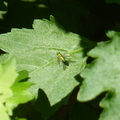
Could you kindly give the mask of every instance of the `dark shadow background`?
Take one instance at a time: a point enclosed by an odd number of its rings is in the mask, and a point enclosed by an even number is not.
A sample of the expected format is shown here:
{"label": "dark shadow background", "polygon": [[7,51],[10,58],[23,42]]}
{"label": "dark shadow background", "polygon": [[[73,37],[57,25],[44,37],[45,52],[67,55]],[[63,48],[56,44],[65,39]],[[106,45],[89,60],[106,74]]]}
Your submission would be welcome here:
{"label": "dark shadow background", "polygon": [[13,28],[32,28],[32,24],[34,19],[40,19],[44,18],[49,19],[49,16],[52,15],[56,18],[59,23],[67,30],[81,35],[91,40],[93,40],[97,42],[103,40],[101,41],[105,40],[105,31],[110,29],[119,31],[120,29],[119,30],[120,22],[119,24],[120,19],[120,15],[119,13],[120,9],[120,5],[116,4],[117,3],[111,4],[109,4],[105,3],[105,0],[89,0],[91,1],[85,0],[25,0],[5,0],[8,4],[7,11],[7,13],[3,15],[3,19],[0,20],[0,33],[4,33],[10,31],[12,27]]}

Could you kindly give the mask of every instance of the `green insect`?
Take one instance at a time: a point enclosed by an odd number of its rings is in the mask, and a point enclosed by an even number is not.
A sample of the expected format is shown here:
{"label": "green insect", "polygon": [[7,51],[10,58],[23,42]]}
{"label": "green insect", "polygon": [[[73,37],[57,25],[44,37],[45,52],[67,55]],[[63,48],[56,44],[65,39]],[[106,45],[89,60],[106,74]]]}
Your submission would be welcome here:
{"label": "green insect", "polygon": [[63,70],[65,70],[67,66],[69,66],[70,61],[71,62],[75,62],[76,61],[67,60],[68,57],[70,57],[70,55],[64,55],[59,52],[57,54],[58,58],[57,56],[58,62],[58,64],[61,65],[62,63],[63,67]]}

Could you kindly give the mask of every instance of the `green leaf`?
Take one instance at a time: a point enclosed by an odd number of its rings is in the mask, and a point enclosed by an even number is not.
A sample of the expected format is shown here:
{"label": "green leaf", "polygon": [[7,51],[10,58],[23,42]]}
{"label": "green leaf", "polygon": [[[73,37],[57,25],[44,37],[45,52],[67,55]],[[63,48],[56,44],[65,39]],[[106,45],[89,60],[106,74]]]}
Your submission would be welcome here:
{"label": "green leaf", "polygon": [[11,87],[15,80],[18,74],[17,75],[15,64],[16,66],[15,59],[11,59],[4,64],[0,64],[0,85],[1,85],[0,89],[0,93],[1,97],[0,98],[0,102],[5,102],[7,98],[11,97],[13,94],[10,87]]}
{"label": "green leaf", "polygon": [[16,71],[16,63],[14,58],[11,58],[11,59],[6,62],[7,63],[1,64],[0,65],[0,119],[3,120],[10,120],[9,116],[7,114],[7,110],[4,105],[5,102],[6,104],[7,99],[13,95],[11,88],[11,87],[15,80],[18,75]]}
{"label": "green leaf", "polygon": [[[6,15],[7,9],[7,2],[3,2],[3,0],[0,0],[0,19],[3,20],[4,18],[5,13]],[[2,25],[1,28],[3,29]]]}
{"label": "green leaf", "polygon": [[3,120],[10,120],[10,119],[7,113],[4,105],[0,103],[0,119]]}
{"label": "green leaf", "polygon": [[84,80],[79,93],[78,96],[78,100],[83,101],[88,101],[95,98],[97,96],[103,92],[104,92],[108,91],[104,99],[100,102],[100,106],[104,108],[104,110],[102,114],[101,115],[100,120],[110,120],[108,119],[115,120],[119,120],[120,118],[119,113],[120,107],[119,103],[120,99],[120,62],[120,33],[118,32],[111,31],[107,33],[108,37],[112,38],[111,39],[111,40],[104,42],[102,42],[98,43],[98,46],[91,50],[88,54],[90,56],[94,58],[96,58],[93,62],[89,64],[85,70],[83,71],[81,75],[85,80]]}
{"label": "green leaf", "polygon": [[[62,28],[58,24],[51,15],[50,21],[46,20],[47,19],[39,20],[35,20],[33,26],[34,29],[14,29],[9,33],[0,35],[0,48],[4,51],[15,56],[17,60],[19,70],[23,70],[24,69],[30,72],[29,78],[30,77],[29,81],[35,83],[35,85],[30,88],[30,91],[35,95],[33,96],[37,97],[38,91],[39,88],[43,90],[46,94],[50,103],[50,107],[58,103],[59,102],[69,94],[79,83],[76,79],[76,75],[77,75],[83,70],[86,65],[86,57],[84,57],[84,51],[89,48],[89,49],[96,44],[76,34],[66,31]],[[58,64],[56,52],[61,52],[61,54],[68,54],[71,56],[71,60],[76,62],[70,64],[65,71],[63,69],[61,65],[61,68]],[[2,56],[2,60],[4,57],[6,56]],[[57,108],[53,110],[54,112]],[[9,56],[8,54],[5,55]],[[64,104],[65,102],[61,103]],[[48,117],[49,115],[45,116]]]}
{"label": "green leaf", "polygon": [[10,120],[9,116],[8,115],[12,116],[12,110],[20,104],[23,103],[25,103],[33,99],[33,97],[27,89],[32,85],[33,85],[33,83],[25,82],[20,81],[24,79],[27,77],[28,77],[28,73],[25,71],[21,71],[18,76],[18,73],[16,71],[16,65],[15,58],[12,58],[10,59],[6,62],[4,64],[0,64],[0,119],[5,120]]}
{"label": "green leaf", "polygon": [[7,100],[6,107],[8,111],[9,115],[13,116],[12,115],[12,110],[18,106],[20,104],[25,103],[33,99],[33,96],[32,95],[27,89],[33,85],[33,83],[28,82],[24,81],[24,82],[20,80],[26,80],[24,79],[28,78],[28,72],[26,71],[22,71],[18,73],[20,74],[19,75],[15,82],[12,86],[11,88],[13,92],[14,95]]}

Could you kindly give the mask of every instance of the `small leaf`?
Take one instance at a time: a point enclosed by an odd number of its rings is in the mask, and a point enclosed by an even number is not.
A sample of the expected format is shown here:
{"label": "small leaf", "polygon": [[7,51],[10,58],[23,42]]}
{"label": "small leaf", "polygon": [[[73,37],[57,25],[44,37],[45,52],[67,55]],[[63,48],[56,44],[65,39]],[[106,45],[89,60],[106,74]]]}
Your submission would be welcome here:
{"label": "small leaf", "polygon": [[0,102],[5,102],[7,98],[11,97],[13,94],[10,87],[11,87],[15,80],[18,75],[16,71],[16,69],[15,65],[16,65],[14,57],[13,59],[11,58],[10,60],[3,64],[0,64],[0,87],[1,85],[0,90],[0,94],[1,94],[0,98]]}
{"label": "small leaf", "polygon": [[2,64],[0,64],[0,119],[3,120],[10,120],[10,119],[7,113],[7,110],[4,105],[6,103],[7,99],[13,95],[11,88],[11,87],[15,80],[18,75],[18,73],[16,71],[16,63],[14,58],[9,59],[6,63]]}
{"label": "small leaf", "polygon": [[0,119],[3,120],[10,120],[10,119],[3,104],[0,103]]}
{"label": "small leaf", "polygon": [[22,71],[18,73],[20,74],[19,75],[17,79],[14,84],[13,84],[11,88],[13,92],[14,95],[8,99],[7,98],[6,107],[7,108],[9,115],[13,116],[12,115],[12,110],[18,106],[20,104],[25,103],[33,99],[34,98],[33,96],[27,89],[33,85],[34,84],[29,82],[23,81],[20,80],[24,80],[28,78],[28,72],[26,71]]}
{"label": "small leaf", "polygon": [[19,73],[19,76],[18,73],[16,71],[16,65],[15,58],[12,58],[10,59],[6,62],[4,64],[0,64],[0,118],[4,120],[10,120],[9,115],[12,115],[12,110],[16,107],[21,103],[24,103],[29,101],[33,99],[33,97],[27,89],[32,85],[34,84],[32,83],[26,82],[22,82],[21,80],[26,78],[28,74],[26,71],[23,71]]}

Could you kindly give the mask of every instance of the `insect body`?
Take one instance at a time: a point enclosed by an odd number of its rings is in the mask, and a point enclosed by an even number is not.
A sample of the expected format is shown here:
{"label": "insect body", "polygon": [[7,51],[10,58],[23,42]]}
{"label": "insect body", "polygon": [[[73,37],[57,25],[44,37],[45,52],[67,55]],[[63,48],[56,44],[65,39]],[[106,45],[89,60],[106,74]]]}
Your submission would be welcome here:
{"label": "insect body", "polygon": [[58,60],[58,64],[60,65],[63,64],[63,68],[65,71],[67,65],[68,67],[69,65],[69,61],[65,59],[67,58],[65,57],[71,57],[68,55],[64,55],[59,52],[57,53],[58,57],[57,56]]}
{"label": "insect body", "polygon": [[65,61],[65,57],[59,52],[57,54],[59,59],[60,59],[64,62]]}

